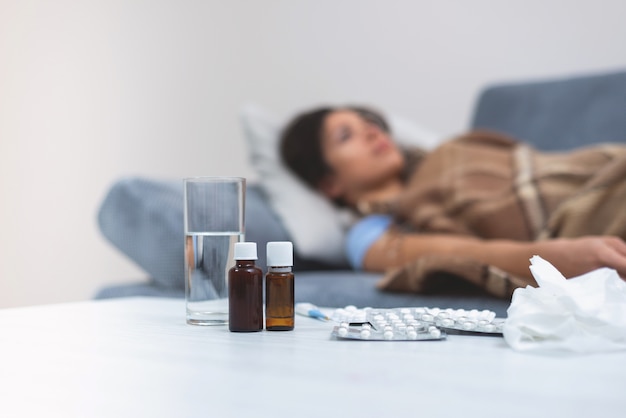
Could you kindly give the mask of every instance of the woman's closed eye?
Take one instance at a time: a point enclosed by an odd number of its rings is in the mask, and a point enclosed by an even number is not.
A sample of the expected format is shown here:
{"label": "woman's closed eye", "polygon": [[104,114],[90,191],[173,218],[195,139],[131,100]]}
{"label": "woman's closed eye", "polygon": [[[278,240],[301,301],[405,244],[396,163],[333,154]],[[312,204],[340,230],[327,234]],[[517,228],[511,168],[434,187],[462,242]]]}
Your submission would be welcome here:
{"label": "woman's closed eye", "polygon": [[338,129],[336,134],[335,137],[337,142],[341,143],[345,142],[351,138],[352,136],[352,129],[348,126],[343,126]]}

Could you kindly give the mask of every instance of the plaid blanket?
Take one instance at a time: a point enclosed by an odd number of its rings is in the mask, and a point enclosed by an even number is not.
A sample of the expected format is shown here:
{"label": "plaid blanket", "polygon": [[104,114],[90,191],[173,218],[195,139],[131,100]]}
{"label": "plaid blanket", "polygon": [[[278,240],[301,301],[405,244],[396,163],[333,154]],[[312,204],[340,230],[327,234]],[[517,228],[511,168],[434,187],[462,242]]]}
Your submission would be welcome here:
{"label": "plaid blanket", "polygon": [[[430,233],[464,235],[490,239],[505,239],[525,241],[539,240],[557,237],[575,237],[587,235],[613,235],[626,238],[626,145],[601,144],[568,152],[552,153],[540,152],[509,137],[493,132],[475,131],[449,141],[421,158],[408,181],[406,193],[388,207],[402,229],[425,234]],[[392,291],[423,292],[433,287],[433,282],[444,273],[469,282],[498,297],[509,298],[516,287],[536,284],[533,280],[514,276],[494,266],[482,264],[472,259],[454,256],[425,256],[415,260],[409,260],[400,268],[389,271],[378,284],[378,288]]]}

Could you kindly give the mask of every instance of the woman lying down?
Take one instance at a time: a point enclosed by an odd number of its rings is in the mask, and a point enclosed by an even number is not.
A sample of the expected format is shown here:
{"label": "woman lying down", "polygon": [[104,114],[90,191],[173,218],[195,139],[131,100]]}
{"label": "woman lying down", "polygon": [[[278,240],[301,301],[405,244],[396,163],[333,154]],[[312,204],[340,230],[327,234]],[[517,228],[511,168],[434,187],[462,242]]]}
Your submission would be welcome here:
{"label": "woman lying down", "polygon": [[307,184],[338,204],[350,207],[361,217],[348,233],[347,254],[354,267],[372,271],[388,271],[379,287],[389,290],[423,292],[437,286],[437,279],[444,273],[469,281],[496,296],[509,297],[517,286],[536,285],[529,271],[529,258],[536,254],[549,261],[567,277],[573,277],[600,267],[615,268],[623,279],[626,275],[626,145],[603,144],[560,153],[543,153],[498,132],[476,131],[452,139],[430,152],[419,149],[402,149],[394,143],[387,122],[376,112],[358,107],[317,109],[297,116],[284,130],[281,141],[281,154],[286,165]]}

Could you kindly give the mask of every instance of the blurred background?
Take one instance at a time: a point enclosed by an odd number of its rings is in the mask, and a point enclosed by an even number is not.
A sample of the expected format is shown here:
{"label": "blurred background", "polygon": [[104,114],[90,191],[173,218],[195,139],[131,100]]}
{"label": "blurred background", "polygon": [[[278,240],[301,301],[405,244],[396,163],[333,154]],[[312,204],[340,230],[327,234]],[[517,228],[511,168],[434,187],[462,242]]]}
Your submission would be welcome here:
{"label": "blurred background", "polygon": [[626,2],[619,0],[450,0],[231,1],[203,0],[0,0],[0,308],[90,299],[101,286],[145,278],[145,274],[102,238],[95,223],[98,207],[111,184],[122,176],[136,175],[173,180],[192,175],[239,175],[254,180],[238,116],[243,103],[253,102],[280,116],[321,103],[365,103],[388,109],[445,136],[463,131],[468,125],[476,95],[487,84],[506,81],[523,81],[626,69]]}

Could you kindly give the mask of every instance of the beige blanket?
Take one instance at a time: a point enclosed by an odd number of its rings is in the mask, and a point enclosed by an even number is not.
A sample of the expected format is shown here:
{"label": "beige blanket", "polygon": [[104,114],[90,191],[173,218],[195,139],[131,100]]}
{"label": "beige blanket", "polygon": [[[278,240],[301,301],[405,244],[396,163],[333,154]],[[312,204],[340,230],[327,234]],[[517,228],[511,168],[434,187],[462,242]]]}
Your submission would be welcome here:
{"label": "beige blanket", "polygon": [[[565,153],[543,153],[505,136],[490,132],[476,131],[447,142],[423,158],[409,179],[407,192],[391,208],[398,222],[409,226],[412,231],[420,233],[444,233],[473,236],[487,239],[538,240],[554,237],[574,237],[586,235],[615,235],[626,239],[626,145],[602,144]],[[447,273],[472,283],[499,297],[509,298],[515,288],[529,284],[536,285],[534,281],[513,276],[493,266],[483,264],[471,259],[453,256],[427,256],[407,262],[402,268],[388,272],[378,285],[381,289],[393,291],[422,292],[430,288],[442,273]]]}

